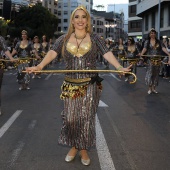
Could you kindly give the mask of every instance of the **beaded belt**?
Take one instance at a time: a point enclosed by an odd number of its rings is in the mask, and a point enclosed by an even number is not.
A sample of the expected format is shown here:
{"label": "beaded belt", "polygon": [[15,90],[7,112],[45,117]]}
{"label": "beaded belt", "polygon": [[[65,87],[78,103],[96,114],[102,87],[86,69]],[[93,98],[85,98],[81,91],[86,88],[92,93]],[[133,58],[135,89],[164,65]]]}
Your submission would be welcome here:
{"label": "beaded belt", "polygon": [[65,81],[67,82],[74,83],[81,83],[90,82],[91,80],[91,78],[79,78],[77,79],[73,78],[65,77]]}

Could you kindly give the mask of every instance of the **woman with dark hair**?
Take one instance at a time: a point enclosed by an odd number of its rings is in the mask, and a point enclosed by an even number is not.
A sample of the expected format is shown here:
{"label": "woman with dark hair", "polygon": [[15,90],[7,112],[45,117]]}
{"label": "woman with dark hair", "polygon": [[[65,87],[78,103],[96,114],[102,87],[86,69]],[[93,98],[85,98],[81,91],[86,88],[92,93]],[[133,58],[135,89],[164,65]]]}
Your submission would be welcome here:
{"label": "woman with dark hair", "polygon": [[155,62],[156,60],[154,59],[155,55],[161,55],[161,51],[165,52],[169,58],[169,64],[170,62],[170,55],[163,44],[156,38],[156,31],[153,27],[149,32],[148,36],[148,40],[145,41],[143,50],[142,51],[140,55],[143,56],[143,55],[146,51],[146,55],[150,55],[150,57],[148,57],[148,65],[146,74],[145,79],[146,85],[150,86],[149,87],[148,94],[154,93],[157,94],[158,92],[156,90],[156,86],[158,86],[158,84],[160,68],[161,61],[159,62]]}
{"label": "woman with dark hair", "polygon": [[4,65],[2,61],[1,58],[2,60],[2,53],[6,55],[11,61],[15,61],[15,60],[12,56],[10,52],[11,51],[9,51],[4,38],[1,36],[0,37],[0,61],[1,59],[0,63],[0,115],[2,115],[1,108],[1,89],[3,77],[4,69]]}
{"label": "woman with dark hair", "polygon": [[41,42],[42,48],[42,52],[44,56],[45,56],[49,49],[49,42],[48,44],[46,35],[43,35],[42,38],[42,44]]}
{"label": "woman with dark hair", "polygon": [[[64,109],[62,113],[63,125],[59,139],[59,144],[66,145],[70,146],[71,148],[65,158],[65,162],[71,162],[75,157],[78,151],[80,151],[81,163],[86,166],[90,164],[90,159],[88,155],[87,150],[94,146],[96,142],[95,125],[95,117],[101,93],[102,88],[101,79],[97,73],[92,72],[80,73],[69,72],[65,74],[65,79],[62,86],[62,92],[60,97],[64,102]],[[85,7],[79,5],[72,13],[70,20],[70,25],[67,33],[59,37],[54,44],[53,48],[47,54],[43,60],[38,66],[34,67],[27,68],[28,72],[40,71],[49,63],[56,58],[57,55],[62,52],[63,56],[65,62],[66,70],[89,70],[96,69],[96,59],[98,52],[111,64],[118,70],[125,71],[130,71],[130,67],[126,68],[123,68],[116,59],[112,53],[107,47],[105,41],[97,35],[92,33],[91,26],[91,18],[89,13]]]}
{"label": "woman with dark hair", "polygon": [[[36,51],[37,50],[34,50],[32,42],[28,40],[28,35],[26,30],[24,30],[21,32],[22,38],[22,40],[18,42],[17,43],[14,49],[13,48],[12,56],[16,54],[18,55],[18,58],[23,60],[31,57],[31,56],[33,52],[38,59],[39,57]],[[18,65],[18,71],[17,80],[20,85],[19,90],[23,90],[24,89],[28,90],[30,89],[28,85],[29,85],[30,79],[30,77],[28,73],[22,73],[22,71],[26,69],[24,68],[29,66],[29,64],[26,60],[25,62],[23,61],[22,63]]]}
{"label": "woman with dark hair", "polygon": [[[137,66],[137,58],[139,58],[139,51],[137,47],[133,38],[131,37],[128,38],[128,43],[126,48],[125,49],[125,54],[128,64],[132,66],[131,69],[132,72],[136,74],[137,69],[136,64]],[[129,75],[126,74],[125,77],[125,78],[126,83],[129,79]]]}
{"label": "woman with dark hair", "polygon": [[[41,58],[34,60],[33,59],[33,64],[34,66],[38,65],[41,61],[42,56],[41,56],[42,52],[42,46],[40,42],[39,41],[39,37],[38,36],[34,36],[33,43],[33,48],[37,53],[38,57],[39,55]],[[39,74],[35,74],[33,73],[32,79],[35,79],[37,76],[37,78],[41,78]]]}
{"label": "woman with dark hair", "polygon": [[121,62],[124,67],[125,60],[121,60],[125,58],[125,50],[126,48],[123,42],[123,39],[121,38],[119,38],[118,44],[116,48],[117,50],[118,57],[120,64]]}

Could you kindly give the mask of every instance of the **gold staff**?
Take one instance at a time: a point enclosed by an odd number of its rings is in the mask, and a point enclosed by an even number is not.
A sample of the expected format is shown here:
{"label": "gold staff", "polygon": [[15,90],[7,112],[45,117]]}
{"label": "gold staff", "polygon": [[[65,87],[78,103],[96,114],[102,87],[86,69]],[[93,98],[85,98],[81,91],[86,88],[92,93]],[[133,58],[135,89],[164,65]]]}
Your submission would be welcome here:
{"label": "gold staff", "polygon": [[[137,79],[136,75],[134,73],[130,72],[123,71],[113,70],[42,70],[40,71],[32,71],[35,73],[111,73],[126,74],[130,74],[134,77],[133,81],[129,82],[131,84],[135,83]],[[23,71],[22,72],[26,73],[29,71]]]}

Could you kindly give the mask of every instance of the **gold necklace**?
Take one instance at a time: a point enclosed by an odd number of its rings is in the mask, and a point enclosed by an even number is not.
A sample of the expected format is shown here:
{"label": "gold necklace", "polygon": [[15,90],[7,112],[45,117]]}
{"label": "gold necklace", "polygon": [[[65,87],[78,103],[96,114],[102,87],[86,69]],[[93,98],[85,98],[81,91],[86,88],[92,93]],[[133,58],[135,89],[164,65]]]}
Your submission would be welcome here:
{"label": "gold necklace", "polygon": [[74,33],[75,34],[75,38],[78,39],[84,39],[86,37],[87,33],[86,34],[82,36],[78,36]]}
{"label": "gold necklace", "polygon": [[87,33],[84,35],[84,37],[82,37],[80,43],[78,43],[78,39],[76,35],[75,33],[75,35],[77,46],[77,53],[79,50],[79,48],[81,44],[84,39],[86,37]]}

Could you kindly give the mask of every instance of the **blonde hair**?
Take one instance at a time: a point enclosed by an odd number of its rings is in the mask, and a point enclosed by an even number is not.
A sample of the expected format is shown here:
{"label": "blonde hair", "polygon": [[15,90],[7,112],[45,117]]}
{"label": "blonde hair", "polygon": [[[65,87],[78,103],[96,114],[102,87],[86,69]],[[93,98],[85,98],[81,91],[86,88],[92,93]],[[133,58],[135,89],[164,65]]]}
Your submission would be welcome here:
{"label": "blonde hair", "polygon": [[89,13],[85,7],[81,5],[82,6],[78,6],[72,13],[70,17],[70,23],[68,29],[68,31],[65,37],[62,49],[62,54],[64,57],[64,50],[65,44],[66,42],[74,31],[74,27],[72,23],[72,21],[74,17],[76,11],[78,10],[82,10],[86,13],[87,21],[87,25],[86,30],[90,35],[92,31],[91,26],[91,21],[90,14]]}

